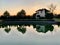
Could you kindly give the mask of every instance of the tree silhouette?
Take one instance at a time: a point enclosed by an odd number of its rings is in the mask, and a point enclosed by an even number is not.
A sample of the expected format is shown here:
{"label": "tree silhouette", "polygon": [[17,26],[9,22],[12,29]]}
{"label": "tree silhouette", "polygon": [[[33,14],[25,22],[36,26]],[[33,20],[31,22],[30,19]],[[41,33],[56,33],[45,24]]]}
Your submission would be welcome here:
{"label": "tree silhouette", "polygon": [[56,8],[56,5],[50,4],[50,6],[48,7],[51,12],[53,13]]}
{"label": "tree silhouette", "polygon": [[5,17],[9,17],[10,15],[8,11],[5,11],[3,15]]}
{"label": "tree silhouette", "polygon": [[36,13],[34,13],[32,17],[34,19],[36,19]]}
{"label": "tree silhouette", "polygon": [[23,18],[27,15],[26,14],[25,10],[22,9],[21,11],[17,13],[17,16],[21,18]]}
{"label": "tree silhouette", "polygon": [[54,13],[46,13],[45,17],[48,19],[52,19],[54,17],[53,14]]}

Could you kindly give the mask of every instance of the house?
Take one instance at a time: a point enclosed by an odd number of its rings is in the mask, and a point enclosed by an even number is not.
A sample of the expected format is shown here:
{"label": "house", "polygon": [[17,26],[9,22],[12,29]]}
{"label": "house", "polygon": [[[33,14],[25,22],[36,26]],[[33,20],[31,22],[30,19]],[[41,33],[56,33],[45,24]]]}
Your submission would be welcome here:
{"label": "house", "polygon": [[45,17],[46,13],[50,13],[50,11],[44,8],[45,9],[40,9],[36,11],[36,19],[39,19],[41,17]]}

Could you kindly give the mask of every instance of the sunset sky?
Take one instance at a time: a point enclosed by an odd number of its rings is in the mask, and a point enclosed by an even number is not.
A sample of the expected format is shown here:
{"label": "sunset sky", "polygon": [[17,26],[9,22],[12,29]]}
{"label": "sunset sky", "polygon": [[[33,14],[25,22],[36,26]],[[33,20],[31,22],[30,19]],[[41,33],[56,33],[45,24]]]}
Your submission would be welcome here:
{"label": "sunset sky", "polygon": [[56,11],[56,13],[60,13],[59,9],[60,11],[60,0],[0,0],[0,15],[2,15],[4,11],[8,10],[6,11],[10,12],[11,15],[16,15],[18,11],[21,11],[19,10],[24,9],[27,13],[27,15],[31,15],[37,10],[41,8],[48,8],[48,6],[52,3],[57,6],[55,13]]}

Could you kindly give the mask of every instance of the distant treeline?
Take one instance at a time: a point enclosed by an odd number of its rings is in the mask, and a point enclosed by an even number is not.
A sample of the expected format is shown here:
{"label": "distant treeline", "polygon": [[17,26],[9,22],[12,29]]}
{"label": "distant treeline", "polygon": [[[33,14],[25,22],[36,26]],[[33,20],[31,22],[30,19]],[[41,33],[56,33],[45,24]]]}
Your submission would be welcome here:
{"label": "distant treeline", "polygon": [[[23,19],[36,19],[36,12],[31,15],[33,16],[26,15],[25,9],[24,11],[22,8],[22,10],[18,12],[16,16],[11,16],[9,12],[7,11],[5,11],[3,15],[0,16],[0,19],[5,20],[5,19],[10,20],[8,19],[12,20]],[[49,19],[56,18],[60,18],[60,14],[56,15],[58,14],[54,14],[51,12],[52,13],[47,13],[49,11],[49,9],[47,12],[47,10],[48,9],[44,9],[45,10],[46,10],[45,13],[47,14],[45,14],[45,17],[42,17],[38,16],[40,20],[41,19]],[[42,8],[38,10],[43,10]]]}

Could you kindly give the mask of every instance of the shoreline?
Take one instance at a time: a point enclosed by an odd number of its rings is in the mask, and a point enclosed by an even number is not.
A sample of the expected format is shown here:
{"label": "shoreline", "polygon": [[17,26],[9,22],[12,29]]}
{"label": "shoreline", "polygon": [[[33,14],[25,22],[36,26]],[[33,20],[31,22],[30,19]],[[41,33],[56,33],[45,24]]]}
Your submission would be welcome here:
{"label": "shoreline", "polygon": [[15,25],[26,24],[56,24],[60,23],[60,22],[52,21],[2,21],[0,24],[11,25]]}

